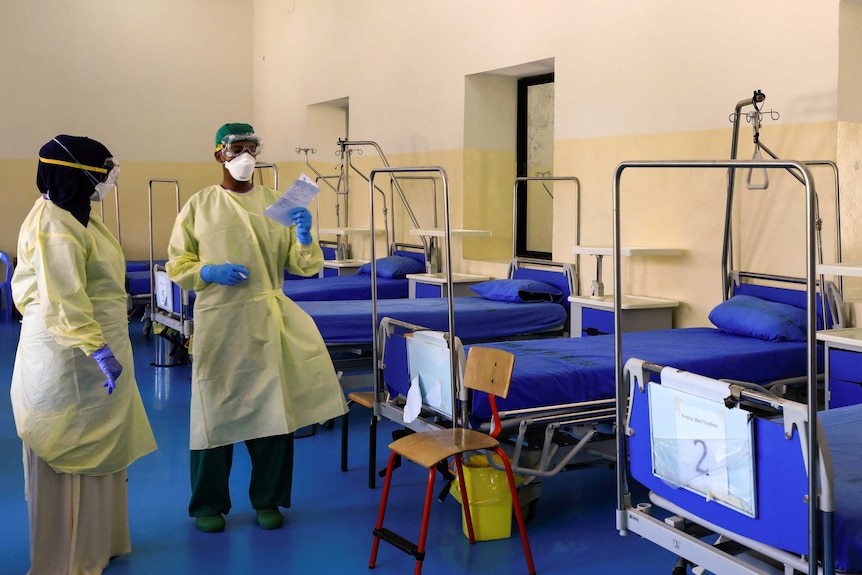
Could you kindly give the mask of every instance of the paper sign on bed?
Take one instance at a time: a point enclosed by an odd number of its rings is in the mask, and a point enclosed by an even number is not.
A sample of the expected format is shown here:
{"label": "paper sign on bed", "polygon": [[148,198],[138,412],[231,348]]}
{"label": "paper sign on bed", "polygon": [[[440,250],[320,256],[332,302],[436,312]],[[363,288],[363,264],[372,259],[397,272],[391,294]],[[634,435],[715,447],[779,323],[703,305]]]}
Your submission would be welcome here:
{"label": "paper sign on bed", "polygon": [[653,474],[669,484],[690,490],[751,517],[756,517],[752,437],[753,429],[748,412],[738,408],[728,409],[720,399],[705,397],[684,391],[710,382],[714,388],[719,387],[715,381],[686,372],[665,368],[661,376],[662,384],[649,383],[649,397]]}
{"label": "paper sign on bed", "polygon": [[172,283],[169,278],[166,271],[160,270],[155,271],[156,303],[158,308],[168,312],[173,312]]}
{"label": "paper sign on bed", "polygon": [[303,172],[298,179],[294,181],[276,202],[269,206],[264,210],[264,214],[273,219],[286,226],[290,226],[294,223],[289,215],[289,211],[296,207],[303,207],[307,206],[319,191],[319,187]]}
{"label": "paper sign on bed", "polygon": [[451,380],[450,351],[443,332],[429,331],[416,331],[412,337],[406,338],[408,359],[409,375],[411,383],[407,398],[407,404],[405,408],[405,422],[414,421],[423,406],[450,419],[453,417],[453,394]]}

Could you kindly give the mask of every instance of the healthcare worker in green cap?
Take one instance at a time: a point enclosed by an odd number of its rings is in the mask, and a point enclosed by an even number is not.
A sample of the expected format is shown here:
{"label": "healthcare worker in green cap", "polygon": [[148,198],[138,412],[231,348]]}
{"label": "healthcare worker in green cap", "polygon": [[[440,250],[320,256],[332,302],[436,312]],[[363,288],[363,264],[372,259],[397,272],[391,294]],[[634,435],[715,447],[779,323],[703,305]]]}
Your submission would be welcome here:
{"label": "healthcare worker in green cap", "polygon": [[249,124],[232,123],[221,126],[215,137],[215,158],[222,166],[222,184],[204,188],[191,197],[177,217],[169,243],[168,277],[185,289],[196,291],[190,435],[191,498],[188,511],[202,532],[222,532],[231,504],[228,486],[234,443],[245,442],[252,464],[249,494],[260,527],[273,530],[284,523],[279,508],[291,506],[294,431],[345,414],[346,402],[327,349],[313,320],[282,292],[285,271],[309,277],[323,268],[322,250],[311,234],[311,215],[305,207],[291,210],[293,225],[285,226],[264,215],[264,209],[280,198],[278,191],[252,183],[256,156],[261,152],[261,141]]}
{"label": "healthcare worker in green cap", "polygon": [[16,427],[24,447],[25,487],[30,527],[30,575],[99,575],[112,557],[131,551],[127,497],[127,466],[157,448],[138,389],[129,332],[125,286],[125,260],[119,244],[96,214],[91,214],[91,201],[100,201],[115,183],[120,166],[103,144],[86,137],[59,135],[40,148],[36,181],[40,194],[20,228],[12,290],[16,305],[23,317],[10,391]]}

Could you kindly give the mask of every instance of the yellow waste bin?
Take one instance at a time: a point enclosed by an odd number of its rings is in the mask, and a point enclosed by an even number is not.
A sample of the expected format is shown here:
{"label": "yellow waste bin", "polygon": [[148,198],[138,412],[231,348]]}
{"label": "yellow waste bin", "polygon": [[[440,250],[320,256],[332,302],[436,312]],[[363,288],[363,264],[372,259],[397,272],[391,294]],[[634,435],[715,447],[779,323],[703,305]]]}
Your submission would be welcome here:
{"label": "yellow waste bin", "polygon": [[[485,455],[477,454],[464,459],[463,466],[464,476],[475,537],[477,541],[483,541],[509,538],[511,534],[512,514],[512,499],[505,471],[497,470],[490,466]],[[457,477],[450,488],[450,492],[460,504],[461,502],[459,484]],[[468,537],[468,532],[462,503],[462,532]],[[501,463],[498,456],[494,455],[496,462]]]}

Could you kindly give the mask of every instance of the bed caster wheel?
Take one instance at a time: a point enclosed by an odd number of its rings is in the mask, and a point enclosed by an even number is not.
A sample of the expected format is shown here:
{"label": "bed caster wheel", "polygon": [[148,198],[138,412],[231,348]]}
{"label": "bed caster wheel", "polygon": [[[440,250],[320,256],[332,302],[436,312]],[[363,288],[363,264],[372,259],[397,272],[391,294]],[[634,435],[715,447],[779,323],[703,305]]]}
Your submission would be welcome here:
{"label": "bed caster wheel", "polygon": [[538,499],[532,501],[521,507],[522,515],[524,519],[525,524],[529,524],[535,517],[537,513]]}
{"label": "bed caster wheel", "polygon": [[520,487],[518,491],[518,498],[522,513],[525,523],[528,523],[534,519],[537,513],[538,502],[541,494],[542,483],[538,481],[534,481]]}

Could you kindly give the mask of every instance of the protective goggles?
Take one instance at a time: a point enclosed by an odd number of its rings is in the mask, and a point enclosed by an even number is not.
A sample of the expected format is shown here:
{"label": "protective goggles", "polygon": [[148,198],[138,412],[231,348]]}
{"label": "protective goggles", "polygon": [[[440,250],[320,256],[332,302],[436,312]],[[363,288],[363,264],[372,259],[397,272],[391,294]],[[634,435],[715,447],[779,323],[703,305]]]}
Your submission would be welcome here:
{"label": "protective goggles", "polygon": [[234,158],[244,153],[248,153],[254,157],[259,155],[262,147],[260,138],[251,132],[246,134],[230,134],[224,137],[219,145],[217,146],[216,151],[221,150],[225,158],[230,159]]}

